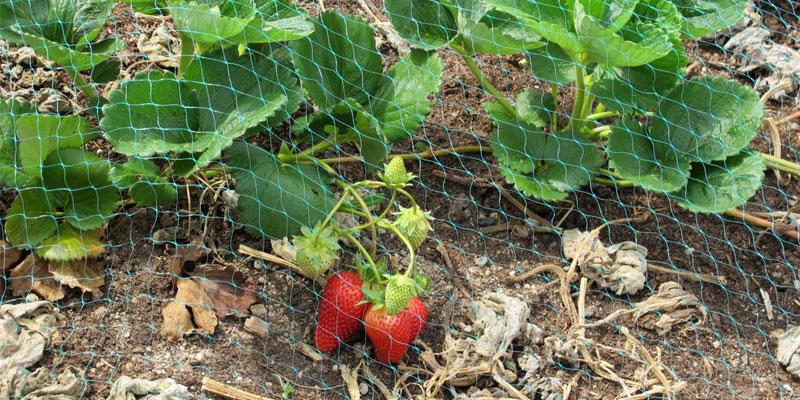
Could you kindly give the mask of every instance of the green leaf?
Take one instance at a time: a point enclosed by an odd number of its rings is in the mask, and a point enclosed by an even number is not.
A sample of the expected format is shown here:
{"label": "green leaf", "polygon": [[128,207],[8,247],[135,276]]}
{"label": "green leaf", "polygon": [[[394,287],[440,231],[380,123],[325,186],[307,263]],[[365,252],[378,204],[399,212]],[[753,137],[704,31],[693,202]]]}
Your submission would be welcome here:
{"label": "green leaf", "polygon": [[192,151],[195,147],[193,134],[199,129],[198,116],[199,112],[197,92],[190,83],[178,80],[172,72],[149,71],[136,74],[135,79],[123,83],[119,89],[109,94],[110,104],[103,106],[103,116],[100,125],[106,137],[114,146],[116,151],[123,154],[144,157],[172,152]]}
{"label": "green leaf", "polygon": [[227,151],[228,159],[227,165],[232,168],[232,173],[236,181],[236,191],[239,195],[238,206],[241,212],[240,219],[252,233],[274,238],[280,238],[298,234],[301,226],[311,227],[327,216],[337,202],[329,186],[330,178],[322,169],[311,166],[283,164],[272,154],[256,146],[238,141]]}
{"label": "green leaf", "polygon": [[17,118],[25,115],[34,113],[36,111],[30,103],[12,99],[6,101],[0,100],[0,186],[22,187],[29,177],[20,170],[18,143],[16,135],[16,122]]}
{"label": "green leaf", "polygon": [[527,196],[533,197],[545,201],[557,201],[564,200],[570,193],[559,190],[553,186],[540,181],[528,174],[524,174],[502,165],[497,167],[509,183],[513,184],[515,188],[523,193]]}
{"label": "green leaf", "polygon": [[[528,188],[528,192],[543,199],[552,198],[554,191],[567,193],[575,190],[590,182],[603,162],[602,153],[579,133],[569,130],[561,131],[554,134],[546,133],[523,121],[515,121],[515,117],[507,114],[504,109],[493,103],[489,103],[484,105],[497,125],[497,133],[490,138],[492,151],[502,164],[514,172],[507,171],[503,174],[514,183],[520,182],[520,189]],[[529,188],[534,183],[543,188]]]}
{"label": "green leaf", "polygon": [[91,42],[99,33],[112,11],[114,3],[107,0],[30,0],[28,1],[3,1],[0,5],[0,36],[19,37],[20,33],[34,35],[65,46],[74,45],[81,45]]}
{"label": "green leaf", "polygon": [[430,112],[432,104],[428,98],[431,94],[437,95],[443,73],[443,66],[439,57],[433,52],[427,52],[420,50],[414,50],[390,68],[383,79],[376,94],[372,100],[371,113],[379,122],[379,128],[384,137],[391,143],[411,137],[422,124],[425,118]]}
{"label": "green leaf", "polygon": [[660,24],[639,21],[632,27],[625,30],[622,35],[617,33],[621,27],[607,26],[588,15],[582,4],[578,0],[575,13],[577,31],[585,48],[588,62],[593,62],[614,67],[632,67],[647,64],[668,54],[671,48],[669,30]]}
{"label": "green leaf", "polygon": [[106,59],[92,68],[91,73],[92,82],[100,84],[108,83],[118,79],[120,72],[121,61],[117,59]]}
{"label": "green leaf", "polygon": [[733,25],[744,17],[744,11],[747,6],[747,0],[673,0],[672,2],[683,16],[683,26],[682,31],[684,39],[693,39],[704,35],[708,33],[717,31]]}
{"label": "green leaf", "polygon": [[220,0],[191,1],[173,0],[168,0],[169,9],[173,21],[177,29],[190,35],[193,41],[207,46],[214,45],[231,44],[230,38],[242,34],[244,27],[248,25],[255,16],[255,2],[251,0],[228,1]]}
{"label": "green leaf", "polygon": [[229,40],[235,43],[260,43],[283,42],[295,40],[308,36],[313,32],[314,26],[308,19],[307,13],[304,9],[296,7],[282,1],[264,0],[256,0],[258,4],[255,16],[244,28],[241,34],[233,36]]}
{"label": "green leaf", "polygon": [[109,177],[109,161],[100,158],[84,150],[78,149],[61,149],[52,153],[43,163],[42,170],[43,183],[44,187],[52,197],[54,205],[62,206],[66,221],[80,229],[94,229],[102,226],[107,218],[113,214],[117,207],[115,203],[119,198],[118,190],[113,186]]}
{"label": "green leaf", "polygon": [[536,78],[551,83],[559,85],[568,85],[576,80],[576,73],[575,68],[576,64],[572,59],[561,47],[554,43],[549,43],[544,47],[535,49],[528,52],[528,55],[531,69]]}
{"label": "green leaf", "polygon": [[239,55],[236,48],[214,50],[206,56],[193,60],[184,73],[184,80],[177,80],[173,74],[152,71],[147,75],[138,73],[135,80],[124,83],[120,90],[110,93],[111,104],[105,106],[101,126],[117,151],[130,156],[149,157],[156,154],[165,155],[171,152],[190,154],[185,170],[187,174],[218,158],[222,150],[230,146],[233,140],[288,105],[285,92],[297,84],[292,74],[274,61],[249,52]]}
{"label": "green leaf", "polygon": [[384,6],[392,24],[400,36],[413,46],[421,49],[432,50],[440,48],[448,44],[458,33],[458,29],[455,18],[449,9],[439,1],[433,0],[384,0]]}
{"label": "green leaf", "polygon": [[699,161],[708,162],[719,160],[738,153],[747,146],[756,135],[761,126],[764,108],[760,102],[758,94],[750,88],[733,81],[727,81],[722,78],[705,77],[685,82],[674,90],[661,102],[652,124],[651,134],[661,137],[681,137],[686,143],[678,148],[691,152]]}
{"label": "green leaf", "polygon": [[89,122],[83,118],[75,115],[64,116],[50,115],[25,115],[18,118],[16,122],[20,167],[24,169],[25,173],[31,176],[39,176],[43,162],[54,150],[61,148],[74,148],[80,146],[97,136]]}
{"label": "green leaf", "polygon": [[165,14],[169,12],[166,1],[162,0],[125,0],[131,7],[134,11],[149,15],[156,14]]}
{"label": "green leaf", "polygon": [[16,246],[37,246],[56,230],[57,223],[53,215],[55,208],[52,204],[54,198],[42,188],[19,189],[18,195],[8,210],[5,227],[6,236],[10,242]]}
{"label": "green leaf", "polygon": [[515,16],[521,22],[549,41],[557,45],[573,58],[584,51],[582,44],[575,32],[574,19],[574,0],[487,0],[487,4],[497,10]]}
{"label": "green leaf", "polygon": [[170,204],[176,201],[178,195],[176,185],[161,176],[161,172],[157,165],[152,161],[139,158],[133,158],[125,163],[116,165],[111,169],[110,176],[114,184],[121,187],[127,187],[129,195],[140,205],[157,207]]}
{"label": "green leaf", "polygon": [[685,186],[690,171],[690,158],[682,155],[669,144],[649,137],[645,128],[639,122],[632,118],[626,118],[619,121],[612,127],[607,150],[610,159],[608,164],[624,178],[646,189],[661,192],[673,192]]}
{"label": "green leaf", "polygon": [[579,0],[587,12],[586,13],[598,22],[605,28],[612,32],[616,32],[626,24],[634,14],[634,8],[639,0]]}
{"label": "green leaf", "polygon": [[556,101],[550,93],[545,93],[535,89],[529,89],[520,93],[516,100],[516,109],[519,117],[529,124],[538,127],[543,127],[547,125],[551,122],[553,112],[556,110]]}
{"label": "green leaf", "polygon": [[465,20],[464,25],[461,29],[464,40],[464,46],[469,53],[476,54],[485,54],[508,55],[545,46],[543,38],[535,31],[519,21],[511,15],[504,12],[494,10],[489,12],[480,21]]}
{"label": "green leaf", "polygon": [[62,223],[57,226],[57,232],[38,245],[35,251],[37,255],[47,260],[70,261],[80,259],[97,257],[104,251],[105,245],[101,239],[102,232],[96,229],[90,230],[80,230],[67,223]]}
{"label": "green leaf", "polygon": [[5,31],[0,31],[0,36],[12,43],[22,46],[32,47],[34,51],[43,57],[54,62],[60,66],[73,68],[80,71],[89,69],[105,60],[114,54],[120,52],[125,48],[125,43],[115,38],[108,38],[98,42],[85,45],[78,50],[74,47],[69,47],[59,42],[52,41],[36,35],[10,30]]}
{"label": "green leaf", "polygon": [[692,165],[691,176],[687,185],[684,189],[671,194],[672,198],[680,205],[693,212],[714,213],[719,213],[729,209],[743,205],[748,199],[752,197],[761,186],[764,175],[765,166],[762,159],[757,155],[744,152],[710,164],[696,163]]}
{"label": "green leaf", "polygon": [[381,54],[377,52],[372,29],[366,21],[359,17],[340,15],[334,12],[329,11],[321,14],[314,32],[306,38],[291,42],[290,45],[296,69],[309,96],[320,108],[329,109],[348,97],[355,99],[362,105],[367,104],[369,97],[377,91],[383,70]]}

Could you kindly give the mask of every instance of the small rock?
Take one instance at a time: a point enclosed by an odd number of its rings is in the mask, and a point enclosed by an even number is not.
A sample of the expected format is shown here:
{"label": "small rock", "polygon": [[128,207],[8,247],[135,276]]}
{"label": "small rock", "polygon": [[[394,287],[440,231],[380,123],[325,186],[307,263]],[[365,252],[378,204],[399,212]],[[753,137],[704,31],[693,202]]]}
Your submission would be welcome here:
{"label": "small rock", "polygon": [[488,257],[483,256],[475,258],[475,264],[480,267],[486,266],[485,265],[489,262]]}
{"label": "small rock", "polygon": [[332,369],[334,372],[338,372],[339,371],[339,367],[338,364],[337,364],[333,366]]}
{"label": "small rock", "polygon": [[40,299],[37,295],[33,293],[29,293],[26,297],[26,301],[29,302],[35,302],[40,300]]}
{"label": "small rock", "polygon": [[257,317],[248,317],[244,324],[244,330],[263,340],[267,340],[269,336],[269,325],[264,321]]}
{"label": "small rock", "polygon": [[362,382],[359,385],[359,391],[362,396],[367,394],[369,390],[369,386],[366,383]]}
{"label": "small rock", "polygon": [[201,363],[205,360],[206,356],[205,351],[199,351],[194,357],[195,360]]}
{"label": "small rock", "polygon": [[258,317],[263,320],[266,320],[267,312],[266,308],[264,304],[255,304],[250,307],[250,311],[254,316]]}

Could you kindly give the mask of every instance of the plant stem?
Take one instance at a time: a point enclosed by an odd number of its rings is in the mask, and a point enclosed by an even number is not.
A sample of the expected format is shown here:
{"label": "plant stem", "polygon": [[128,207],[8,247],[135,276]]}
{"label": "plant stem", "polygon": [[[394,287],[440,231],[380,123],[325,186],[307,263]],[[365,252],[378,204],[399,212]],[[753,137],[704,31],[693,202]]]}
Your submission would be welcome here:
{"label": "plant stem", "polygon": [[182,78],[184,73],[192,59],[194,54],[195,46],[194,42],[190,35],[184,32],[179,32],[179,37],[181,41],[181,55],[179,67],[178,72],[178,78]]}
{"label": "plant stem", "polygon": [[[434,151],[430,149],[417,153],[390,155],[388,157],[399,157],[405,160],[410,160],[423,159],[453,154],[471,153],[480,152],[490,152],[491,148],[487,146],[465,146],[451,149],[445,149]],[[316,159],[316,161],[324,163],[336,163],[359,162],[363,161],[363,158],[359,156],[353,156],[351,157],[347,157],[320,159]],[[314,164],[314,161],[300,161],[304,164]]]}
{"label": "plant stem", "polygon": [[413,196],[411,196],[408,192],[403,189],[399,188],[395,189],[400,193],[407,197],[411,202],[412,204],[412,208],[416,208],[417,206],[416,200],[415,200]]}
{"label": "plant stem", "polygon": [[796,175],[800,175],[800,165],[791,162],[765,153],[760,152],[756,152],[765,162],[768,167]]}
{"label": "plant stem", "polygon": [[[582,118],[587,121],[591,121],[609,117],[618,116],[622,115],[616,112],[608,111],[602,111],[602,112],[595,110],[598,111],[593,114],[587,115],[586,117]],[[601,103],[597,108],[599,109],[602,105]]]}
{"label": "plant stem", "polygon": [[[365,229],[373,225],[387,216],[396,198],[397,191],[392,191],[392,195],[387,206],[383,212],[376,218],[378,219],[373,219],[369,222],[365,224],[358,226],[349,228],[344,231],[348,232],[357,231]],[[358,215],[366,218],[367,213],[363,215]]]}
{"label": "plant stem", "polygon": [[347,198],[348,192],[346,186],[342,196],[339,200],[334,206],[320,226],[320,230],[326,227],[329,222],[334,219],[333,217],[340,207],[345,203]]}
{"label": "plant stem", "polygon": [[478,80],[482,87],[493,96],[498,103],[512,116],[516,116],[516,110],[484,76],[475,62],[472,58],[472,55],[459,45],[455,43],[451,43],[450,46],[459,53],[472,73]]}
{"label": "plant stem", "polygon": [[349,233],[338,228],[339,227],[334,226],[334,231],[338,234],[344,237],[356,246],[365,258],[366,260],[377,276],[380,276],[380,272],[375,264],[373,259],[369,253],[358,240],[357,240]]}
{"label": "plant stem", "polygon": [[764,228],[770,229],[781,235],[787,236],[796,240],[800,240],[800,232],[796,231],[788,231],[786,230],[776,231],[773,223],[768,220],[748,214],[744,212],[737,209],[731,209],[724,212],[727,215],[735,218],[739,218],[745,221],[755,225],[760,226]]}
{"label": "plant stem", "polygon": [[558,129],[558,110],[557,112],[558,101],[559,85],[552,82],[551,87],[551,94],[554,100],[554,104],[556,105],[555,109],[553,110],[551,124],[551,132],[556,132]]}
{"label": "plant stem", "polygon": [[389,224],[382,221],[378,221],[378,226],[391,231],[404,243],[408,250],[409,266],[404,275],[409,276],[413,275],[416,265],[415,256],[415,252],[408,239],[406,235],[398,228],[392,224]]}
{"label": "plant stem", "polygon": [[93,91],[91,87],[80,75],[79,71],[70,67],[65,68],[65,71],[70,75],[73,80],[76,87],[86,94],[89,99],[90,99],[90,103],[94,103],[98,98],[97,94]]}
{"label": "plant stem", "polygon": [[321,142],[314,145],[308,149],[300,153],[299,155],[312,156],[329,148],[333,145],[333,140],[325,140]]}
{"label": "plant stem", "polygon": [[585,80],[583,67],[577,62],[575,66],[576,80],[576,97],[568,128],[571,127],[579,131],[583,122],[583,115],[580,115],[583,111],[584,98],[586,93],[585,90]]}
{"label": "plant stem", "polygon": [[611,187],[629,187],[634,186],[634,183],[629,181],[623,180],[611,180],[603,178],[595,177],[592,182],[596,183]]}
{"label": "plant stem", "polygon": [[[598,104],[593,113],[596,114],[601,113],[605,111],[605,107],[602,103],[598,103]],[[588,120],[588,117],[587,118]]]}
{"label": "plant stem", "polygon": [[353,196],[362,208],[362,210],[367,216],[368,223],[370,221],[369,227],[371,231],[372,243],[372,249],[371,254],[375,257],[377,250],[377,231],[374,225],[375,221],[376,222],[367,205],[363,199],[351,185],[346,190]]}
{"label": "plant stem", "polygon": [[604,126],[599,126],[590,130],[588,137],[591,141],[594,141],[607,138],[611,131],[611,127],[606,125],[602,125]]}
{"label": "plant stem", "polygon": [[615,179],[620,181],[624,181],[624,178],[620,175],[614,171],[611,171],[606,169],[600,168],[599,171],[601,173],[609,176]]}

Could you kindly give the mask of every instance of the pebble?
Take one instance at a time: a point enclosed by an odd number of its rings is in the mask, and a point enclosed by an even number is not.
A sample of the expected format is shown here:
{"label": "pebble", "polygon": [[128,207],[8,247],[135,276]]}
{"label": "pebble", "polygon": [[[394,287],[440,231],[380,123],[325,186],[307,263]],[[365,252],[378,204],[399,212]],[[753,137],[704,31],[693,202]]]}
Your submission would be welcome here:
{"label": "pebble", "polygon": [[40,300],[40,299],[36,294],[32,293],[31,293],[26,296],[26,301],[31,302],[35,302]]}
{"label": "pebble", "polygon": [[488,257],[482,256],[475,258],[475,264],[480,267],[486,266],[485,265],[489,262]]}
{"label": "pebble", "polygon": [[369,390],[369,386],[366,383],[362,382],[359,385],[359,391],[361,395],[365,395],[367,394]]}
{"label": "pebble", "polygon": [[206,356],[205,351],[199,351],[194,357],[195,360],[199,362],[203,362],[205,360]]}

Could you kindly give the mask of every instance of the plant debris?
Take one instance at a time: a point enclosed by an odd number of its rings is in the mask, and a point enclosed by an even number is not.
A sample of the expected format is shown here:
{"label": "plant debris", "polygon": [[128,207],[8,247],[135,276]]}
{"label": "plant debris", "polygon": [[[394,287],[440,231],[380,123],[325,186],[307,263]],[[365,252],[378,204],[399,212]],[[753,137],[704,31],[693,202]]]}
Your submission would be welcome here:
{"label": "plant debris", "polygon": [[788,331],[777,331],[772,333],[773,340],[777,343],[776,354],[776,358],[779,363],[785,366],[788,372],[800,378],[800,326],[791,326]]}
{"label": "plant debris", "polygon": [[577,265],[581,267],[582,275],[591,280],[595,280],[603,287],[614,291],[617,295],[626,294],[635,294],[645,286],[647,267],[647,248],[632,242],[628,241],[607,247],[598,240],[595,232],[583,232],[577,229],[563,231],[562,238],[562,246],[565,258],[569,260],[577,260]]}
{"label": "plant debris", "polygon": [[104,283],[104,273],[102,265],[97,260],[49,261],[31,254],[30,254],[12,270],[9,277],[12,293],[16,296],[24,296],[33,291],[49,301],[57,301],[65,298],[67,288],[77,288],[84,292],[98,294]]}
{"label": "plant debris", "polygon": [[134,379],[127,376],[122,376],[114,383],[106,400],[171,400],[188,399],[194,397],[185,386],[177,383],[174,379],[168,378],[151,381],[146,379]]}
{"label": "plant debris", "polygon": [[678,282],[669,281],[661,284],[657,292],[645,300],[635,304],[634,318],[638,326],[655,331],[660,335],[664,335],[676,325],[686,323],[693,327],[705,323],[708,316],[705,308],[695,295],[683,289]]}

